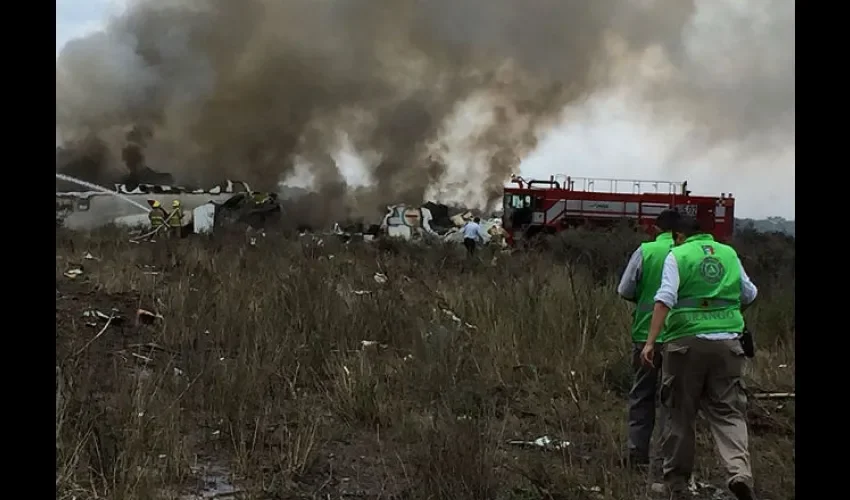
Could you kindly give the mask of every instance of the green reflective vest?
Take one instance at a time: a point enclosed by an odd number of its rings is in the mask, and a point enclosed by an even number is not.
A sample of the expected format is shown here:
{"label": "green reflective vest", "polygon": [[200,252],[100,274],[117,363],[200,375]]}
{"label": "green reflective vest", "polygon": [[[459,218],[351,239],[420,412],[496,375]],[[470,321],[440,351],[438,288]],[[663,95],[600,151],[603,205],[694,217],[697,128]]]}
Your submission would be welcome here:
{"label": "green reflective vest", "polygon": [[658,235],[654,241],[644,243],[640,245],[642,258],[641,276],[637,283],[635,294],[637,304],[633,315],[632,338],[633,342],[640,343],[647,342],[651,318],[654,306],[654,297],[660,285],[664,261],[674,244],[672,232],[666,232]]}
{"label": "green reflective vest", "polygon": [[735,250],[730,246],[716,242],[711,235],[701,234],[690,237],[681,245],[671,250],[677,262],[680,279],[677,302],[668,315],[662,336],[666,342],[689,336],[712,333],[742,333],[744,328],[744,320],[740,310],[741,302],[741,275],[739,259]]}

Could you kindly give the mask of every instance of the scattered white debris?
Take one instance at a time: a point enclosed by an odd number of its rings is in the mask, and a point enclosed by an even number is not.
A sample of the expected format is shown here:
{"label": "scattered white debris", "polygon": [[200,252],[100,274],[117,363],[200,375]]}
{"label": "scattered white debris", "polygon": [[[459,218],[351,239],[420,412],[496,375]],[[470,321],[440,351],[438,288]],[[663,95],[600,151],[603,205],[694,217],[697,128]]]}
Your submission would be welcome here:
{"label": "scattered white debris", "polygon": [[99,326],[98,322],[106,322],[107,326],[111,324],[116,325],[121,324],[124,320],[123,316],[120,315],[117,310],[113,308],[110,315],[108,315],[98,310],[88,310],[83,312],[82,316],[91,320],[85,324],[90,327],[95,328]]}
{"label": "scattered white debris", "polygon": [[788,365],[786,364],[782,364],[778,365],[779,368],[783,368],[783,369],[788,367]]}
{"label": "scattered white debris", "polygon": [[795,392],[761,392],[753,394],[754,399],[795,399]]}
{"label": "scattered white debris", "polygon": [[366,290],[352,290],[352,293],[359,296],[372,294],[371,293],[373,292]]}
{"label": "scattered white debris", "polygon": [[180,500],[235,500],[242,497],[242,490],[236,487],[232,482],[230,470],[225,467],[216,465],[211,465],[200,467],[193,467],[192,471],[197,477],[199,486],[194,493],[181,496]]}
{"label": "scattered white debris", "polygon": [[452,311],[444,308],[442,311],[444,313],[453,321],[457,323],[461,324],[468,328],[473,330],[477,330],[477,326],[473,325],[469,323],[465,322]]}
{"label": "scattered white debris", "polygon": [[361,344],[362,348],[378,347],[382,349],[388,348],[386,344],[379,343],[378,341],[366,340],[361,340]]}
{"label": "scattered white debris", "polygon": [[382,273],[375,273],[374,278],[375,281],[379,284],[383,284],[387,283],[388,279],[386,275]]}
{"label": "scattered white debris", "polygon": [[702,490],[715,490],[719,491],[721,490],[717,487],[708,483],[696,480],[694,476],[691,476],[689,483],[688,488],[693,495],[697,494]]}
{"label": "scattered white debris", "polygon": [[86,252],[83,258],[86,260],[100,260],[92,255],[90,252]]}
{"label": "scattered white debris", "polygon": [[462,321],[455,313],[450,310],[446,309],[442,309],[443,312],[447,315],[454,321],[459,323],[463,322]]}
{"label": "scattered white debris", "polygon": [[513,445],[520,446],[541,448],[553,450],[560,450],[570,446],[572,444],[567,441],[554,440],[548,436],[543,436],[532,441],[528,441],[516,440],[508,441],[508,444]]}
{"label": "scattered white debris", "polygon": [[83,272],[82,268],[73,268],[64,272],[64,277],[65,276],[70,279],[74,279],[83,274]]}
{"label": "scattered white debris", "polygon": [[85,317],[98,319],[107,320],[111,317],[97,310],[87,310],[89,311],[84,311],[82,315]]}

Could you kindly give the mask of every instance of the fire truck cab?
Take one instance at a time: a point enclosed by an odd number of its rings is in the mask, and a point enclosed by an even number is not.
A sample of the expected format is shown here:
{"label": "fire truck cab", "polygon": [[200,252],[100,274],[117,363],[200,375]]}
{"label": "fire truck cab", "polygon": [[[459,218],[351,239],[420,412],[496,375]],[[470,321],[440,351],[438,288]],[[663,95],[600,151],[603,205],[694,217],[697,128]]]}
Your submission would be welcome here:
{"label": "fire truck cab", "polygon": [[504,188],[503,213],[503,224],[509,243],[530,239],[541,234],[552,234],[575,227],[610,227],[625,222],[653,234],[655,217],[662,211],[671,208],[696,218],[704,229],[712,234],[721,242],[731,239],[734,229],[734,196],[730,193],[721,193],[720,197],[692,195],[685,181],[681,182],[553,176],[546,180],[528,180],[512,175],[512,185]]}

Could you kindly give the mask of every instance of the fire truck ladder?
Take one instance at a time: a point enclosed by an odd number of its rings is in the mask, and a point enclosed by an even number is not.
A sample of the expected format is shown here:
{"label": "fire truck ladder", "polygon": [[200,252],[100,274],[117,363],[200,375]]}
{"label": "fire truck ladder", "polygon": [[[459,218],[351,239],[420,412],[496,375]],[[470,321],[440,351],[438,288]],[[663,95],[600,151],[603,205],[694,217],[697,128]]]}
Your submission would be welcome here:
{"label": "fire truck ladder", "polygon": [[555,179],[566,189],[575,191],[596,192],[641,194],[649,192],[676,195],[685,194],[687,189],[687,181],[677,182],[649,180],[602,178],[576,177],[556,174]]}

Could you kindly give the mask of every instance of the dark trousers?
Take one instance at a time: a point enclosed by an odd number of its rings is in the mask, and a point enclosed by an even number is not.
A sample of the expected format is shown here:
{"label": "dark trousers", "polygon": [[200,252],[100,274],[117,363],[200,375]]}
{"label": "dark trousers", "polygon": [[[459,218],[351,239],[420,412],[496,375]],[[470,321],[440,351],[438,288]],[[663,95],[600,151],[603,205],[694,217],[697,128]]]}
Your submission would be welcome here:
{"label": "dark trousers", "polygon": [[469,256],[470,256],[474,255],[476,248],[476,240],[473,238],[464,238],[463,243],[466,249]]}
{"label": "dark trousers", "polygon": [[650,448],[656,420],[656,396],[660,383],[660,374],[662,362],[661,346],[656,347],[654,367],[650,368],[645,366],[641,361],[640,357],[644,343],[633,343],[632,359],[634,374],[634,381],[628,399],[628,450],[630,458],[641,462],[648,463],[650,456]]}

